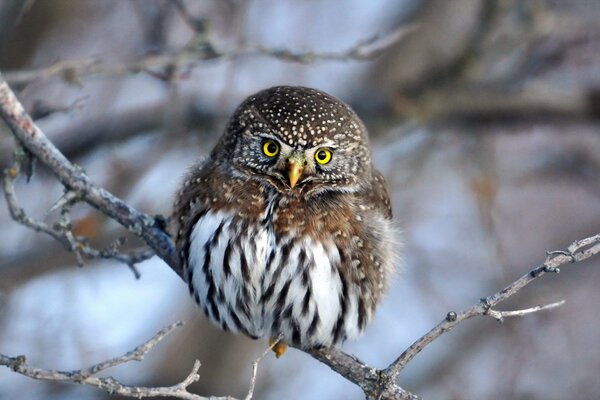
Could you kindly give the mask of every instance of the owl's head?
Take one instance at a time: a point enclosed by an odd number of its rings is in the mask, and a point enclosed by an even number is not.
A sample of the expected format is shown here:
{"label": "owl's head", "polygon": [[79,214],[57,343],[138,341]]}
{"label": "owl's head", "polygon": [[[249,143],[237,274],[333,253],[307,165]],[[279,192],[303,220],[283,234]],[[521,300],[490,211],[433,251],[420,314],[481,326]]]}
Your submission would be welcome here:
{"label": "owl's head", "polygon": [[226,166],[231,172],[264,182],[283,192],[296,191],[306,193],[319,193],[325,191],[341,191],[350,192],[358,190],[369,180],[372,166],[367,134],[363,124],[351,108],[339,99],[318,90],[302,87],[279,86],[264,90],[249,97],[241,104],[230,119],[225,133],[213,151],[211,157]]}

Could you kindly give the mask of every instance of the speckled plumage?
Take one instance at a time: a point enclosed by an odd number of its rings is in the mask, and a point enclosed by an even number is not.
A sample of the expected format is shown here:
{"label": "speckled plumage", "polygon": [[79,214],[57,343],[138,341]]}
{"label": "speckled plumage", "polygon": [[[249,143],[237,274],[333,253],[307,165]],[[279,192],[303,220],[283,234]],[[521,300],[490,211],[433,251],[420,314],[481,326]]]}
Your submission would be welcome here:
{"label": "speckled plumage", "polygon": [[[336,345],[363,332],[386,288],[393,268],[394,238],[389,197],[384,179],[372,165],[367,133],[359,118],[347,105],[334,97],[314,89],[282,86],[265,90],[246,99],[231,117],[225,132],[208,159],[191,169],[177,197],[174,214],[176,243],[182,257],[190,291],[210,319],[225,329],[242,332],[253,338],[282,336],[286,343],[302,348]],[[317,161],[317,155],[323,148],[330,152],[331,160],[323,165]],[[267,156],[264,149],[265,143],[276,142],[277,156]],[[300,169],[297,185],[291,178],[292,166]]]}

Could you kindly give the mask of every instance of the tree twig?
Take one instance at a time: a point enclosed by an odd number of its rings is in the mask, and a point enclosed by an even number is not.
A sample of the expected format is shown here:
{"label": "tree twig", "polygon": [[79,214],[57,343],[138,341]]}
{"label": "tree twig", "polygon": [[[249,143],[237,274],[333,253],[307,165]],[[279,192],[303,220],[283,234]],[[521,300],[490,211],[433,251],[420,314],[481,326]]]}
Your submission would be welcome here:
{"label": "tree twig", "polygon": [[251,400],[253,397],[256,384],[257,375],[258,371],[258,367],[263,358],[281,341],[282,337],[281,335],[275,340],[274,340],[252,364],[252,372],[251,379],[248,392],[244,400]]}
{"label": "tree twig", "polygon": [[[186,378],[177,384],[166,387],[143,387],[126,385],[112,377],[96,377],[98,373],[119,365],[132,361],[142,361],[145,355],[177,327],[181,326],[182,322],[177,322],[163,329],[146,342],[123,355],[97,364],[85,369],[69,371],[61,371],[49,370],[33,367],[27,364],[24,356],[10,357],[0,353],[0,365],[5,366],[22,375],[40,380],[73,383],[96,387],[111,393],[127,397],[141,398],[146,397],[169,397],[190,400],[208,400],[209,398],[201,396],[188,392],[187,388],[199,379],[198,371],[201,364],[196,360],[192,369]],[[211,400],[236,400],[228,397],[210,397]]]}
{"label": "tree twig", "polygon": [[97,185],[89,178],[81,168],[71,163],[50,141],[28,115],[2,76],[0,74],[0,115],[21,145],[54,173],[65,187],[76,194],[79,198],[118,222],[130,231],[141,238],[177,273],[181,276],[181,267],[178,255],[171,239],[160,222],[154,217],[145,214],[129,206],[123,201]]}
{"label": "tree twig", "polygon": [[72,192],[68,190],[50,210],[60,209],[60,218],[58,222],[52,225],[34,219],[28,216],[24,209],[20,206],[15,192],[14,183],[21,171],[25,153],[19,144],[17,144],[13,164],[4,171],[3,182],[3,189],[9,212],[13,220],[33,230],[47,234],[59,242],[68,250],[74,253],[79,267],[85,264],[84,258],[91,259],[112,259],[125,264],[130,268],[136,278],[141,276],[135,265],[154,256],[154,250],[143,249],[126,254],[119,253],[120,241],[104,250],[97,250],[88,245],[85,239],[77,236],[72,232],[72,226],[70,218],[70,209],[77,202],[82,200]]}
{"label": "tree twig", "polygon": [[497,311],[492,309],[488,310],[487,314],[495,319],[500,322],[503,322],[505,318],[514,317],[524,316],[541,311],[548,310],[559,307],[565,304],[565,300],[561,300],[561,301],[541,306],[537,306],[525,309],[509,311]]}
{"label": "tree twig", "polygon": [[202,61],[217,60],[230,61],[242,58],[255,57],[270,57],[286,61],[307,64],[318,62],[366,61],[374,59],[408,34],[416,29],[416,24],[399,27],[385,35],[380,34],[360,41],[346,50],[335,52],[296,51],[288,48],[272,48],[259,45],[252,45],[240,50],[219,50],[209,42],[197,43],[182,48],[175,52],[159,54],[150,54],[130,62],[111,64],[103,63],[99,57],[95,57],[75,60],[65,60],[59,61],[47,67],[27,69],[4,72],[5,80],[13,86],[23,86],[36,79],[47,79],[53,77],[60,77],[69,82],[78,83],[82,77],[101,76],[117,76],[165,68],[187,69]]}

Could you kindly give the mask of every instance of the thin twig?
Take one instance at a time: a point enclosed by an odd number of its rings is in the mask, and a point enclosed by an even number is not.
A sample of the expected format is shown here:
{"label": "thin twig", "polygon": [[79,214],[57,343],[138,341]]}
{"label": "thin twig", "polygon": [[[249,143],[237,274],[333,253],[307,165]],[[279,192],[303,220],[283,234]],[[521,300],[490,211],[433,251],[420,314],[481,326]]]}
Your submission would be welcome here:
{"label": "thin twig", "polygon": [[0,114],[20,144],[55,174],[67,190],[74,192],[81,199],[122,225],[145,241],[176,273],[181,274],[181,266],[178,255],[171,239],[162,225],[156,218],[143,213],[129,206],[123,201],[96,184],[87,176],[83,170],[70,162],[52,143],[44,134],[25,111],[13,92],[0,74]]}
{"label": "thin twig", "polygon": [[83,266],[86,259],[111,259],[126,264],[131,270],[136,278],[141,277],[136,265],[154,256],[154,251],[150,249],[142,249],[126,254],[119,253],[118,245],[102,250],[97,250],[88,245],[85,239],[75,235],[72,231],[72,226],[69,214],[72,206],[81,199],[73,191],[68,191],[52,206],[51,210],[60,210],[60,217],[58,222],[51,225],[34,219],[28,216],[25,210],[20,206],[15,192],[14,183],[20,174],[25,155],[19,144],[12,165],[4,170],[2,186],[10,215],[14,221],[33,230],[47,234],[59,242],[68,250],[74,253],[79,266]]}
{"label": "thin twig", "polygon": [[277,339],[272,342],[263,352],[252,364],[252,372],[251,379],[248,392],[244,400],[251,400],[254,394],[254,390],[255,388],[258,370],[258,366],[265,356],[282,340],[283,336],[281,334]]}
{"label": "thin twig", "polygon": [[487,314],[495,319],[500,322],[503,322],[505,318],[525,316],[534,313],[541,311],[550,310],[561,306],[565,304],[565,300],[561,300],[561,301],[541,306],[537,306],[525,309],[509,311],[497,311],[492,309],[488,310]]}

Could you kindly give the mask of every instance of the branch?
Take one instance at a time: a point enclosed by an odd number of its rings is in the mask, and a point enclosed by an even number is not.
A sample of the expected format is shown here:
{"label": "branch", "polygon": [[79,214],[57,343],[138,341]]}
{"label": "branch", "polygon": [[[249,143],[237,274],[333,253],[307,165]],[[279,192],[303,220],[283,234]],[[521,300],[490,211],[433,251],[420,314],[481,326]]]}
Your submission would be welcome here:
{"label": "branch", "polygon": [[497,311],[492,309],[488,310],[487,314],[495,319],[499,322],[503,322],[505,318],[511,317],[524,316],[541,311],[548,310],[559,307],[565,304],[565,299],[560,301],[542,306],[537,306],[525,309],[510,311]]}
{"label": "branch", "polygon": [[0,74],[0,114],[20,144],[54,173],[67,190],[116,221],[146,242],[176,273],[181,274],[181,267],[178,255],[170,237],[164,230],[164,223],[129,206],[123,201],[97,185],[89,178],[81,168],[71,163],[48,139],[25,111],[23,107]]}
{"label": "branch", "polygon": [[20,87],[36,79],[47,79],[53,77],[60,77],[69,82],[79,83],[81,78],[95,76],[114,76],[132,74],[145,71],[167,68],[187,69],[202,61],[216,60],[231,61],[243,58],[254,57],[271,57],[285,61],[306,64],[322,62],[366,61],[373,60],[408,34],[416,29],[416,25],[409,25],[400,27],[385,35],[380,34],[360,41],[346,50],[338,52],[329,52],[297,51],[286,48],[271,48],[260,45],[253,45],[241,50],[219,50],[204,38],[199,43],[195,43],[173,52],[161,54],[151,54],[130,62],[118,64],[106,64],[98,57],[74,60],[67,60],[59,61],[47,67],[5,72],[5,80],[12,85]]}
{"label": "branch", "polygon": [[[111,394],[137,398],[148,397],[168,397],[191,400],[209,400],[209,398],[193,394],[187,391],[187,387],[199,380],[198,371],[201,365],[197,359],[191,371],[185,379],[176,385],[165,387],[141,387],[125,385],[112,377],[98,377],[94,375],[111,368],[132,361],[142,361],[147,353],[152,349],[165,337],[183,323],[177,322],[163,329],[148,341],[123,355],[97,364],[85,369],[68,371],[45,370],[28,365],[24,356],[10,357],[0,353],[0,365],[5,366],[20,374],[34,379],[58,382],[75,383],[99,388]],[[211,400],[236,400],[231,397],[210,397]]]}
{"label": "branch", "polygon": [[27,156],[21,146],[17,145],[13,165],[4,171],[3,184],[3,190],[10,214],[13,220],[30,229],[47,234],[59,242],[68,250],[74,253],[79,266],[85,266],[84,257],[88,259],[111,259],[127,264],[137,278],[141,277],[135,265],[154,256],[154,252],[149,249],[143,249],[127,254],[119,254],[119,249],[124,243],[123,237],[105,250],[98,250],[89,246],[85,238],[77,236],[72,232],[72,226],[70,218],[70,209],[80,200],[73,192],[67,191],[64,195],[55,205],[53,209],[61,209],[59,222],[51,225],[36,220],[28,216],[23,208],[19,206],[14,187],[14,182],[18,177]]}
{"label": "branch", "polygon": [[559,273],[559,267],[568,263],[578,263],[600,253],[600,234],[573,242],[566,250],[548,252],[545,262],[541,265],[534,268],[528,273],[510,284],[500,291],[486,298],[482,298],[480,302],[459,313],[450,311],[444,320],[426,334],[416,341],[382,372],[386,380],[394,382],[404,367],[424,348],[443,334],[449,331],[463,321],[476,316],[489,315],[496,317],[523,315],[538,311],[554,308],[565,302],[561,302],[525,310],[506,312],[500,312],[493,310],[493,308],[518,292],[530,283],[548,273]]}

